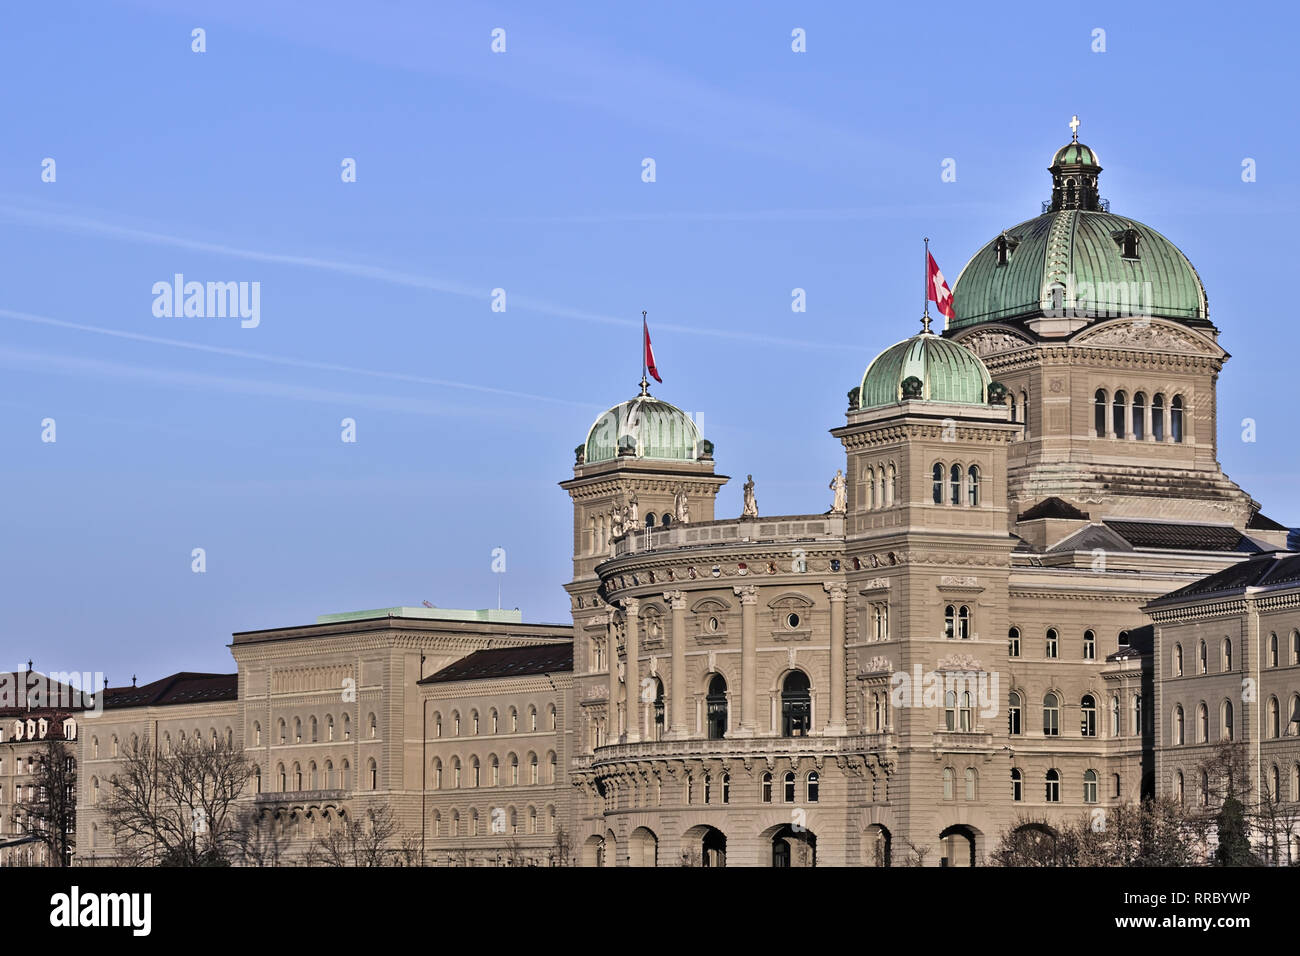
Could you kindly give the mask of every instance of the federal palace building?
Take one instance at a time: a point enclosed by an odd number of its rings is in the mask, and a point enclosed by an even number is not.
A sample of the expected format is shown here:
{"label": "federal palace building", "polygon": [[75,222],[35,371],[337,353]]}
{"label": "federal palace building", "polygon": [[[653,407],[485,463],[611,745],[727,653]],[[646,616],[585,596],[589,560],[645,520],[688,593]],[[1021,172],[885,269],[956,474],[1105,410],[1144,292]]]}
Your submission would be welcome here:
{"label": "federal palace building", "polygon": [[[242,744],[253,776],[242,800],[286,824],[298,847],[372,806],[387,805],[433,865],[731,866],[982,865],[1019,820],[1066,821],[1158,793],[1194,803],[1208,798],[1196,767],[1225,738],[1245,744],[1256,792],[1300,802],[1300,554],[1287,550],[1288,531],[1222,471],[1216,455],[1216,383],[1227,359],[1197,270],[1169,238],[1112,210],[1099,193],[1100,158],[1075,138],[1050,159],[1051,194],[1038,215],[1005,227],[970,258],[953,287],[955,313],[941,331],[923,326],[864,365],[840,420],[824,423],[844,451],[842,470],[807,514],[759,515],[749,492],[741,517],[714,514],[725,465],[688,415],[646,388],[600,415],[577,448],[572,473],[558,483],[573,507],[571,624],[526,624],[517,612],[397,608],[327,616],[307,625],[234,634],[234,674],[185,673],[104,692],[104,715],[79,722],[78,861],[112,861],[116,851],[100,805],[122,748],[217,736]],[[0,779],[9,800],[23,761],[7,758]]]}

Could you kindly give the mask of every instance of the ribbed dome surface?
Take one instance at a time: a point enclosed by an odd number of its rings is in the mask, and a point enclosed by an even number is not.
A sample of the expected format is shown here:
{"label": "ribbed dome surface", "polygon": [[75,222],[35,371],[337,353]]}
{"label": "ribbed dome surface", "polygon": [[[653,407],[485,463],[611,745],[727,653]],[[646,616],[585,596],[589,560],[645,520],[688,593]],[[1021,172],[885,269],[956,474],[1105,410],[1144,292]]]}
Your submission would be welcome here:
{"label": "ribbed dome surface", "polygon": [[662,460],[695,461],[701,452],[701,435],[696,425],[686,413],[671,404],[645,394],[619,404],[599,417],[588,432],[584,459],[588,464],[618,458],[620,447],[630,448],[632,457]]}
{"label": "ribbed dome surface", "polygon": [[982,361],[964,346],[927,332],[913,337],[888,348],[870,363],[862,379],[858,407],[863,409],[886,406],[903,401],[903,381],[913,377],[922,381],[920,400],[978,405],[986,404],[990,376]]}

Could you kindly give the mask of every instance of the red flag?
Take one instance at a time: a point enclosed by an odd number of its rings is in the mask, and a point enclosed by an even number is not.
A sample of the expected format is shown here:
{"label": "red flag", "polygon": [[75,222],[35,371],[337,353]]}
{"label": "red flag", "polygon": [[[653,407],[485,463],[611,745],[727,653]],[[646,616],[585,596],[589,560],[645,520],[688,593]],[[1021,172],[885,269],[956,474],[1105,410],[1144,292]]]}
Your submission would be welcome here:
{"label": "red flag", "polygon": [[938,311],[950,320],[955,319],[955,311],[953,305],[953,296],[932,254],[927,253],[928,259],[927,284],[927,299],[936,303]]}
{"label": "red flag", "polygon": [[644,346],[644,362],[645,370],[658,382],[663,383],[656,367],[651,342],[646,321],[643,316]]}

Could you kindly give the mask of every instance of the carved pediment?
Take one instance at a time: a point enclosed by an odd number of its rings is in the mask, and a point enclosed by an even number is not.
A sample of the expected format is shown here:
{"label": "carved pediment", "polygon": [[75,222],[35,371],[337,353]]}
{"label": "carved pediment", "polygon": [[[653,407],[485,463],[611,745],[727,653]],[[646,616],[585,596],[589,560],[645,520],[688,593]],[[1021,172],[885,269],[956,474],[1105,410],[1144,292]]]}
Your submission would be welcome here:
{"label": "carved pediment", "polygon": [[795,592],[785,592],[769,602],[768,607],[778,611],[799,610],[813,607],[814,602],[805,595]]}
{"label": "carved pediment", "polygon": [[1219,352],[1216,346],[1202,336],[1164,323],[1138,320],[1106,324],[1098,328],[1086,331],[1071,343],[1075,345],[1165,351],[1201,355],[1213,355]]}
{"label": "carved pediment", "polygon": [[981,672],[985,670],[978,659],[968,654],[955,653],[939,660],[935,669],[942,672],[958,671]]}
{"label": "carved pediment", "polygon": [[990,355],[1022,348],[1033,344],[1030,340],[1004,329],[988,329],[975,332],[958,340],[982,358]]}

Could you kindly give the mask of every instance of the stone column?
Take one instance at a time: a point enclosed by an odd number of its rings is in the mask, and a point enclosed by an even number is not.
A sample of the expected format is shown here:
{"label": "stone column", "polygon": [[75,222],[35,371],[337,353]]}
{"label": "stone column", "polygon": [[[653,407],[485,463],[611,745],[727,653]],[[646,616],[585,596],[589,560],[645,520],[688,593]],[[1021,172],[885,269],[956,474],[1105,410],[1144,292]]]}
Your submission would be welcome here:
{"label": "stone column", "polygon": [[842,583],[827,582],[822,585],[829,596],[830,604],[830,710],[829,721],[822,732],[828,735],[842,735],[847,732],[845,700],[847,679],[846,664],[845,603],[848,588]]}
{"label": "stone column", "polygon": [[753,585],[733,587],[735,594],[739,597],[742,607],[741,705],[739,728],[735,736],[754,736],[756,731],[757,683],[757,622],[756,617],[757,587]]}
{"label": "stone column", "polygon": [[640,742],[641,736],[641,717],[643,708],[642,693],[639,674],[639,599],[625,599],[623,603],[625,614],[626,630],[625,651],[627,660],[625,675],[626,703],[626,739],[628,743]]}
{"label": "stone column", "polygon": [[619,694],[618,659],[616,633],[616,625],[617,611],[612,607],[607,610],[607,637],[606,644],[608,672],[608,683],[607,728],[605,736],[606,745],[618,743],[618,712]]}
{"label": "stone column", "polygon": [[670,603],[672,612],[670,695],[669,708],[670,738],[683,739],[689,735],[686,708],[686,649],[685,596],[682,590],[672,590],[663,593],[664,601]]}

